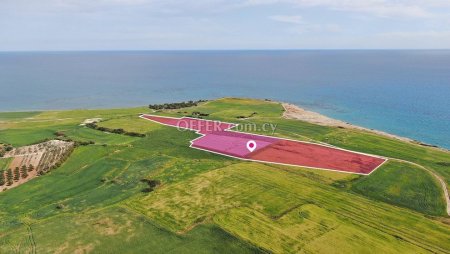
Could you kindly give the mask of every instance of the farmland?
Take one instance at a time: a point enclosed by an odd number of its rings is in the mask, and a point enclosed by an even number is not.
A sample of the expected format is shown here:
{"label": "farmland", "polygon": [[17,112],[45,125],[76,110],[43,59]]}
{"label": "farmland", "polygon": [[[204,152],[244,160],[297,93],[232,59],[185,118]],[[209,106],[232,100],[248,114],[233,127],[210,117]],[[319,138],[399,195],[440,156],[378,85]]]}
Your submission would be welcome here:
{"label": "farmland", "polygon": [[52,169],[58,167],[70,154],[73,150],[74,146],[73,142],[69,142],[57,140],[52,140],[32,145],[16,148],[3,155],[3,157],[6,162],[0,169],[4,169],[4,171],[0,172],[0,191],[16,187],[27,182],[35,177],[48,173]]}
{"label": "farmland", "polygon": [[[450,228],[442,188],[433,176],[419,167],[400,161],[391,160],[366,177],[334,172],[242,161],[189,148],[189,141],[199,136],[192,131],[183,132],[138,118],[140,112],[180,117],[197,112],[208,114],[204,118],[260,125],[267,122],[278,124],[274,136],[325,143],[352,150],[413,162],[437,173],[450,185],[450,153],[361,131],[322,126],[281,118],[283,108],[278,103],[256,100],[226,98],[207,102],[188,108],[153,112],[144,107],[124,109],[56,111],[24,113],[0,113],[0,142],[18,147],[54,138],[57,131],[76,142],[93,142],[84,146],[78,146],[60,167],[15,188],[0,193],[0,253],[50,253],[98,252],[142,253],[150,249],[158,253],[173,252],[196,253],[254,253],[263,252],[286,253],[361,253],[371,251],[387,253],[450,253]],[[85,119],[102,118],[98,126],[146,134],[146,137],[134,137],[95,130],[80,125]],[[154,190],[146,192],[148,179],[160,183]],[[0,158],[0,166],[11,162]],[[255,133],[272,135],[256,128]],[[252,116],[246,120],[238,116]]]}

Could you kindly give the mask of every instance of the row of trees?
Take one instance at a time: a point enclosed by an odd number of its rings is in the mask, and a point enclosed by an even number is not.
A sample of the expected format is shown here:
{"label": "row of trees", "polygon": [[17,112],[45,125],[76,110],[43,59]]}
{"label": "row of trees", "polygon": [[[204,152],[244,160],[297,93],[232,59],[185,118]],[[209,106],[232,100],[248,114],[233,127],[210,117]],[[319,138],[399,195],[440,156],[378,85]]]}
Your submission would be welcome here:
{"label": "row of trees", "polygon": [[206,100],[202,100],[194,101],[191,100],[186,102],[173,103],[155,104],[151,104],[150,103],[149,108],[154,110],[173,109],[177,109],[195,106],[202,102],[206,102]]}
{"label": "row of trees", "polygon": [[98,126],[94,123],[89,123],[85,125],[87,126],[86,127],[101,131],[106,132],[118,134],[130,136],[135,137],[144,137],[147,135],[139,133],[135,132],[130,132],[126,131],[123,129],[122,128],[114,129],[103,127]]}
{"label": "row of trees", "polygon": [[21,168],[17,167],[13,170],[11,168],[5,171],[6,170],[0,170],[0,186],[4,186],[6,184],[7,186],[11,186],[14,182],[18,182],[20,179],[24,179],[28,177],[28,173],[34,170],[35,169],[33,165],[29,165],[28,167],[24,165]]}

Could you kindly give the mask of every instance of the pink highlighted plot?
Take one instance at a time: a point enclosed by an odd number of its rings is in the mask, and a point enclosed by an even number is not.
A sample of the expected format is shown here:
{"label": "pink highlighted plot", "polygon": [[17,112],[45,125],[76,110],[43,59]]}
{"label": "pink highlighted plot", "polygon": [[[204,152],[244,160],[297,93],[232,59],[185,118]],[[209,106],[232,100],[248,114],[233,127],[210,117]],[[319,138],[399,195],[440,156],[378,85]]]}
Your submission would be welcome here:
{"label": "pink highlighted plot", "polygon": [[[377,156],[355,152],[324,145],[259,135],[237,132],[230,129],[238,125],[235,124],[184,117],[180,118],[165,117],[152,115],[142,115],[139,117],[169,126],[196,131],[202,136],[192,141],[190,147],[241,159],[260,162],[331,170],[350,173],[363,174],[369,174],[384,163],[386,159]],[[257,147],[247,147],[249,142]]]}
{"label": "pink highlighted plot", "polygon": [[247,143],[250,139],[255,141],[257,145],[256,149],[252,152],[258,151],[276,142],[276,140],[274,139],[263,138],[259,136],[249,135],[242,135],[241,133],[227,132],[215,132],[197,139],[192,142],[192,147],[198,148],[225,154],[238,157],[247,158],[251,152],[247,148]]}

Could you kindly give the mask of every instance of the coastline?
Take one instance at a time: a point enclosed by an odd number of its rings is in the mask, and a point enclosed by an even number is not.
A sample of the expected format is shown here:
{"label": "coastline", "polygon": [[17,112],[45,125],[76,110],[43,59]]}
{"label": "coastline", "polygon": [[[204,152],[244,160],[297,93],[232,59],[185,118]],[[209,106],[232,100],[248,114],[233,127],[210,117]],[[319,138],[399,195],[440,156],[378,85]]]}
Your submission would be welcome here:
{"label": "coastline", "polygon": [[426,147],[437,149],[442,151],[449,152],[449,150],[442,147],[437,146],[428,144],[409,138],[400,136],[382,131],[363,127],[329,117],[316,112],[307,110],[296,105],[290,103],[280,102],[283,107],[284,111],[282,117],[286,119],[290,119],[299,120],[307,122],[314,124],[325,126],[336,127],[359,130],[365,131],[391,138],[410,143]]}
{"label": "coastline", "polygon": [[[445,148],[437,145],[430,144],[417,140],[393,134],[375,129],[363,127],[340,120],[329,117],[316,112],[305,109],[297,105],[290,103],[268,99],[261,99],[242,97],[238,97],[242,99],[261,100],[267,102],[277,103],[281,104],[284,110],[282,117],[286,119],[290,119],[303,121],[318,125],[351,129],[370,132],[371,133],[413,144],[421,146],[435,149],[446,152],[450,152],[450,149]],[[106,107],[80,108],[58,109],[41,109],[43,110],[35,109],[11,111],[0,111],[0,113],[10,113],[33,112],[39,113],[44,112],[60,111],[95,110],[119,110],[125,108],[147,108],[147,106],[133,105],[135,106],[115,107],[110,108]],[[223,97],[210,100],[219,100],[223,98],[238,98],[236,97]],[[3,122],[1,119],[0,124]]]}

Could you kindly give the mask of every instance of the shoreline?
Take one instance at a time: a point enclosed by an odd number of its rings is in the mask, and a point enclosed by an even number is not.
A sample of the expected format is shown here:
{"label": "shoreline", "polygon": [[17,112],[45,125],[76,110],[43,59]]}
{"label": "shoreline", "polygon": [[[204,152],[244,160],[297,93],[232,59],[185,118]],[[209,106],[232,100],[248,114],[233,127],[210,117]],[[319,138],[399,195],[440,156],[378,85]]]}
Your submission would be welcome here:
{"label": "shoreline", "polygon": [[284,110],[282,117],[286,119],[290,119],[304,121],[306,122],[323,126],[335,127],[351,129],[370,132],[371,133],[413,144],[425,147],[437,149],[442,151],[449,152],[450,150],[444,148],[439,146],[424,143],[420,141],[405,137],[400,136],[386,132],[374,129],[367,128],[359,126],[346,122],[326,116],[316,112],[307,110],[291,103],[279,102],[282,106]]}
{"label": "shoreline", "polygon": [[[303,121],[318,125],[353,129],[372,133],[417,145],[424,147],[433,148],[441,151],[450,152],[450,149],[449,149],[436,145],[425,143],[421,141],[405,137],[374,129],[363,127],[340,120],[329,117],[316,112],[305,109],[297,105],[290,103],[268,99],[262,99],[243,97],[220,97],[222,98],[210,99],[211,100],[219,100],[225,98],[235,98],[257,100],[281,104],[284,110],[282,117],[286,119],[291,119]],[[146,106],[132,105],[134,106],[114,107],[110,108],[106,107],[80,108],[56,109],[41,109],[43,110],[35,109],[28,110],[6,111],[0,111],[0,113],[10,113],[33,112],[38,113],[56,111],[71,111],[86,110],[90,111],[99,110],[119,110],[125,108],[149,108]],[[0,120],[0,124],[4,121]]]}

